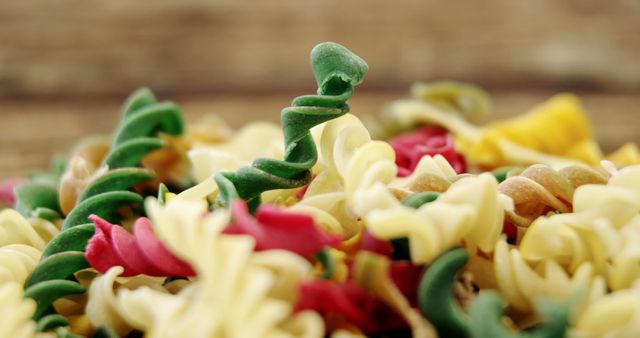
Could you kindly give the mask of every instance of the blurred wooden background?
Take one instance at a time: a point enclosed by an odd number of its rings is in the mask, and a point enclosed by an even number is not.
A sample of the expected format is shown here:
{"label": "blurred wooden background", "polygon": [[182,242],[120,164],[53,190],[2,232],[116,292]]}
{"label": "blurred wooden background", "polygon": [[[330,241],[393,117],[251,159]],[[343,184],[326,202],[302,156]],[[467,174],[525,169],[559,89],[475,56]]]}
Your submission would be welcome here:
{"label": "blurred wooden background", "polygon": [[182,104],[190,120],[205,112],[216,112],[232,120],[233,126],[252,119],[277,119],[278,112],[293,96],[313,91],[314,84],[308,63],[308,53],[316,43],[327,40],[342,43],[366,59],[372,69],[351,105],[360,113],[378,113],[385,101],[407,95],[411,82],[450,78],[480,84],[495,94],[498,116],[515,115],[557,91],[569,90],[581,94],[596,125],[597,136],[607,150],[628,141],[640,141],[640,0],[510,1],[435,0],[301,1],[184,0],[128,1],[47,0],[16,1],[0,0],[0,121],[3,131],[0,136],[0,178],[18,174],[31,167],[44,167],[52,152],[65,152],[78,138],[91,133],[108,133],[117,124],[119,103],[136,87],[149,86],[162,98],[172,98]]}

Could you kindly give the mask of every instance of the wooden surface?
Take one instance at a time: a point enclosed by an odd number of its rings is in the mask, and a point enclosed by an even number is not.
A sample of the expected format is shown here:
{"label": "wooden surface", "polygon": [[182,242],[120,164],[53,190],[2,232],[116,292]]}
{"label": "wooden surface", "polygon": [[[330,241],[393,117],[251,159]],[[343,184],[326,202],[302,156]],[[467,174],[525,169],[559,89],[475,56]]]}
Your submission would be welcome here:
{"label": "wooden surface", "polygon": [[144,1],[30,0],[26,1],[2,1],[0,5],[0,97],[81,97],[126,94],[145,84],[166,95],[193,94],[209,95],[214,92],[270,91],[310,89],[312,82],[308,64],[309,50],[318,42],[331,40],[343,43],[367,60],[372,68],[364,87],[371,89],[403,89],[416,80],[449,79],[469,80],[488,87],[514,90],[551,89],[624,91],[638,93],[640,88],[640,0],[547,0],[525,1],[502,0],[488,1],[464,0],[370,0],[352,1],[330,0],[247,0],[164,0]]}
{"label": "wooden surface", "polygon": [[[0,101],[2,109],[2,132],[0,136],[0,179],[23,175],[30,169],[45,169],[52,155],[56,153],[66,154],[75,143],[83,137],[98,133],[110,135],[120,119],[120,106],[123,98],[93,100],[8,100]],[[193,96],[172,98],[182,107],[187,121],[192,122],[207,113],[215,113],[223,117],[233,127],[238,127],[249,121],[258,120],[277,121],[281,109],[289,104],[291,98],[302,93],[298,91],[289,93],[254,95],[228,95],[199,97]],[[596,137],[607,152],[627,141],[640,142],[640,95],[623,95],[582,93],[584,104],[594,124]],[[523,112],[553,94],[549,92],[510,92],[498,91],[493,93],[495,108],[494,118],[510,116]],[[379,113],[388,101],[408,95],[403,91],[358,91],[351,101],[352,112],[361,116]]]}

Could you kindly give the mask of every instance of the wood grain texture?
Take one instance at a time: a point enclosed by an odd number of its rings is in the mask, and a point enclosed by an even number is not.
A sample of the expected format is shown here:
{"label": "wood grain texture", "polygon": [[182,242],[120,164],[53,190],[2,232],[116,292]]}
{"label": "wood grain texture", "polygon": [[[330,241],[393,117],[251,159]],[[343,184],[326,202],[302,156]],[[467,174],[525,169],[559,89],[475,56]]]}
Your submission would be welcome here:
{"label": "wood grain texture", "polygon": [[[66,154],[81,138],[96,134],[111,134],[119,121],[122,98],[116,99],[56,101],[40,100],[24,100],[0,101],[2,112],[2,132],[0,136],[0,179],[24,175],[29,169],[45,169],[54,153]],[[215,113],[224,118],[231,126],[236,128],[250,121],[265,120],[277,122],[280,110],[289,104],[291,98],[302,93],[298,91],[265,95],[226,95],[201,97],[191,96],[174,98],[181,107],[188,122],[195,121],[207,113]],[[594,124],[596,138],[607,152],[629,141],[640,143],[639,115],[640,97],[632,95],[591,94],[581,94],[585,106]],[[551,92],[501,92],[494,92],[495,111],[493,118],[509,117],[521,113],[551,96]],[[408,95],[403,91],[358,91],[350,102],[353,112],[360,116],[379,114],[386,102]]]}
{"label": "wood grain texture", "polygon": [[422,0],[312,1],[165,0],[145,1],[30,0],[26,1],[3,1],[0,5],[0,96],[9,97],[64,97],[123,95],[144,84],[164,94],[208,94],[213,92],[276,91],[311,87],[311,74],[308,70],[308,52],[319,41],[332,40],[343,43],[366,59],[372,68],[364,88],[375,89],[401,89],[414,81],[447,78],[473,81],[487,87],[515,89],[600,89],[638,93],[640,86],[640,2],[635,0],[497,1],[454,0],[448,1]]}

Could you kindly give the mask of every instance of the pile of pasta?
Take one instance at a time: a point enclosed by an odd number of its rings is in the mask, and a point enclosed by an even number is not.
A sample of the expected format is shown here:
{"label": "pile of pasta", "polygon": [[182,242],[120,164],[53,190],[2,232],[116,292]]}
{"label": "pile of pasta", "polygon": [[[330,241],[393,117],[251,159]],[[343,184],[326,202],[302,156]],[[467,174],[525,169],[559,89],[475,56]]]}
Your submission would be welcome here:
{"label": "pile of pasta", "polygon": [[640,330],[640,158],[636,144],[629,143],[605,157],[599,149],[578,98],[565,94],[554,97],[521,116],[480,126],[476,124],[491,111],[490,98],[480,87],[450,81],[415,85],[412,99],[391,102],[383,116],[367,125],[350,113],[347,102],[369,69],[364,60],[336,43],[322,43],[311,51],[311,63],[318,87],[317,94],[297,97],[281,114],[281,126],[255,121],[234,133],[220,118],[208,117],[187,127],[176,104],[158,101],[148,89],[137,90],[124,104],[122,120],[111,138],[96,136],[80,141],[68,158],[58,159],[49,171],[31,173],[28,178],[5,181],[0,188],[0,198],[8,207],[0,211],[0,337],[420,337],[634,337]]}

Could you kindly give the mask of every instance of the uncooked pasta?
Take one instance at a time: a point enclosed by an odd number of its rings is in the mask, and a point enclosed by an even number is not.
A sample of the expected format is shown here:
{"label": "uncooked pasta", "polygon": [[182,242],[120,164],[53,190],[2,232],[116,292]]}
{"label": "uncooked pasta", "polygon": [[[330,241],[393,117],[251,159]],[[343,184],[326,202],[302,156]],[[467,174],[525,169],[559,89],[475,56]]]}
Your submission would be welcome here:
{"label": "uncooked pasta", "polygon": [[350,111],[349,101],[370,68],[363,59],[339,44],[326,42],[311,51],[311,64],[318,88],[316,94],[299,96],[281,111],[281,125],[255,121],[234,132],[221,118],[209,116],[187,126],[176,103],[158,101],[148,88],[135,91],[124,104],[122,118],[111,139],[95,136],[79,141],[67,158],[55,160],[51,169],[0,183],[0,202],[9,206],[0,212],[0,337],[85,337],[304,338],[413,337],[510,338],[514,337],[629,338],[640,333],[640,156],[637,145],[628,143],[606,157],[593,138],[593,129],[577,96],[561,93],[520,116],[478,125],[493,110],[489,95],[477,85],[446,81],[414,85],[412,99],[392,101],[379,119],[368,126]]}

